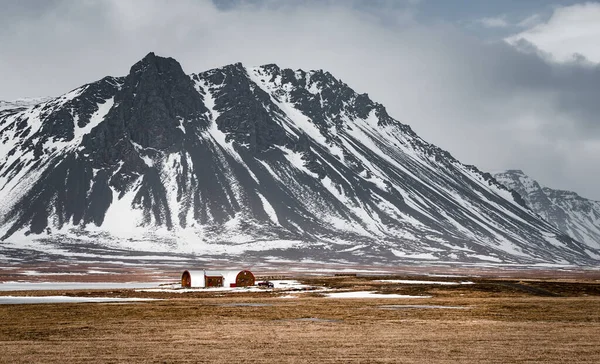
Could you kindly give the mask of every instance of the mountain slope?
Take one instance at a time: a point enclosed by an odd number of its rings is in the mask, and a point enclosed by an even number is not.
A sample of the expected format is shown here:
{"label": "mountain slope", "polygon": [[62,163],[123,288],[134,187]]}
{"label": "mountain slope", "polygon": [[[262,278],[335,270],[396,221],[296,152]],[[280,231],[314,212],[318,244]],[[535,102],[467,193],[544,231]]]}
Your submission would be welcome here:
{"label": "mountain slope", "polygon": [[503,184],[519,193],[531,208],[535,212],[566,234],[595,249],[600,249],[600,202],[586,199],[570,191],[557,190],[540,186],[538,182],[534,180],[519,170],[510,170],[495,174],[495,178]]}
{"label": "mountain slope", "polygon": [[498,183],[493,177],[454,159],[450,154],[422,140],[408,126],[390,118],[384,107],[323,71],[295,71],[272,65],[250,68],[237,64],[187,76],[175,60],[150,54],[133,66],[125,78],[108,77],[84,86],[65,95],[24,110],[0,112],[0,217],[0,235],[6,244],[43,239],[47,241],[68,239],[84,246],[91,241],[139,249],[160,249],[207,254],[235,254],[278,255],[358,262],[378,262],[417,259],[453,261],[542,262],[589,264],[596,255],[585,245],[573,240],[526,208],[519,196]]}

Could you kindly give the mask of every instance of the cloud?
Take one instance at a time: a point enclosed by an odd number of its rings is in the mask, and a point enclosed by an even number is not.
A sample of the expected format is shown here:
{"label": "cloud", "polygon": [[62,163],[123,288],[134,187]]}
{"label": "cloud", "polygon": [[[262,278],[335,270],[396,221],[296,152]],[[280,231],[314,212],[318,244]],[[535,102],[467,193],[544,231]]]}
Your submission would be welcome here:
{"label": "cloud", "polygon": [[487,28],[507,28],[513,26],[505,19],[507,18],[503,15],[504,16],[492,17],[485,17],[478,20],[477,22],[483,26]]}
{"label": "cloud", "polygon": [[508,42],[513,44],[521,40],[525,40],[533,44],[541,50],[551,55],[555,61],[564,62],[583,57],[594,62],[600,62],[600,8],[600,4],[591,2],[571,6],[557,7],[548,21],[534,25],[522,32],[507,38]]}
{"label": "cloud", "polygon": [[187,73],[197,72],[240,61],[248,65],[277,63],[284,67],[327,70],[359,92],[367,92],[372,99],[386,105],[391,115],[408,124],[425,139],[449,151],[464,162],[474,164],[485,170],[512,168],[522,169],[547,186],[574,190],[600,200],[597,183],[600,179],[600,128],[597,116],[600,112],[600,69],[576,62],[560,64],[550,63],[536,52],[524,53],[504,42],[491,43],[465,33],[462,29],[443,22],[424,24],[418,20],[419,3],[382,1],[366,10],[365,3],[333,1],[235,3],[224,8],[205,1],[56,1],[43,11],[24,9],[6,16],[0,33],[3,55],[0,59],[0,98],[58,94],[107,75],[125,75],[130,66],[150,51],[179,59]]}
{"label": "cloud", "polygon": [[542,16],[539,14],[534,14],[520,20],[511,19],[505,14],[501,15],[492,17],[484,17],[476,20],[475,23],[485,28],[492,29],[500,29],[509,30],[514,32],[516,28],[517,29],[531,28],[539,24],[542,20]]}
{"label": "cloud", "polygon": [[521,28],[529,28],[537,25],[542,22],[542,16],[539,14],[534,14],[518,22],[516,25]]}

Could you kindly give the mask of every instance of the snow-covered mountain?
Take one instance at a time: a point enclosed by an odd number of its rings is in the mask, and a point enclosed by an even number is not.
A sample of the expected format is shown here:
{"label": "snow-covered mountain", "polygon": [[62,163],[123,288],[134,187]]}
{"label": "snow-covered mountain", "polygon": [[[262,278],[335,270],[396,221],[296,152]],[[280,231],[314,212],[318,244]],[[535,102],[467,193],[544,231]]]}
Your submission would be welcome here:
{"label": "snow-covered mountain", "polygon": [[529,210],[519,196],[498,183],[492,176],[457,161],[450,154],[418,137],[410,128],[389,116],[384,107],[325,72],[282,69],[275,65],[247,67],[239,63],[187,76],[175,60],[150,54],[133,66],[127,77],[107,77],[74,90],[62,96],[25,109],[0,111],[0,234],[6,246],[18,247],[36,241],[68,241],[78,245],[99,244],[143,250],[165,250],[215,255],[278,256],[347,262],[394,262],[401,260],[516,262],[525,263],[543,262],[593,264],[599,252],[570,238]]}
{"label": "snow-covered mountain", "polygon": [[600,202],[584,198],[574,192],[554,189],[543,187],[537,182],[519,170],[510,170],[494,174],[497,180],[509,188],[519,193],[531,209],[566,234],[595,249],[600,249]]}
{"label": "snow-covered mountain", "polygon": [[40,97],[38,98],[24,98],[8,101],[0,100],[0,111],[12,109],[24,109],[29,107],[34,106],[40,103],[48,101],[52,98],[48,97]]}

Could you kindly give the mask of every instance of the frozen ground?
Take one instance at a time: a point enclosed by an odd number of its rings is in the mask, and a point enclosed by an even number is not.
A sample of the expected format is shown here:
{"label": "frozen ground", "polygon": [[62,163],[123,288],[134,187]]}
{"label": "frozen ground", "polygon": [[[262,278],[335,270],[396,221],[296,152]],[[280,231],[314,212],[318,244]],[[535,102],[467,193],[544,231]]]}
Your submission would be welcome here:
{"label": "frozen ground", "polygon": [[36,290],[78,290],[101,289],[130,289],[152,287],[157,287],[159,283],[153,282],[5,282],[0,284],[0,291],[13,291]]}
{"label": "frozen ground", "polygon": [[379,306],[379,308],[384,309],[394,310],[395,309],[469,309],[469,307],[461,306],[454,306],[432,305],[381,305],[383,306]]}
{"label": "frozen ground", "polygon": [[271,250],[246,252],[242,255],[228,251],[234,247],[224,247],[226,253],[214,254],[192,252],[186,253],[179,253],[168,251],[170,244],[156,245],[154,251],[141,250],[146,246],[121,248],[91,241],[72,241],[68,239],[59,241],[35,241],[22,244],[3,242],[0,246],[0,264],[8,267],[25,266],[32,267],[31,275],[37,275],[35,268],[40,265],[59,263],[90,265],[112,265],[134,267],[158,267],[167,268],[214,267],[220,269],[236,269],[241,266],[263,271],[273,271],[282,270],[304,274],[352,273],[363,274],[374,274],[395,273],[400,269],[426,270],[430,274],[451,274],[469,269],[488,270],[551,270],[556,271],[599,270],[599,267],[584,267],[575,265],[551,263],[542,263],[520,264],[483,261],[479,262],[463,262],[436,260],[416,260],[395,256],[389,259],[377,259],[351,255],[343,259],[338,256],[328,256],[322,247],[313,248],[285,249],[275,248]]}
{"label": "frozen ground", "polygon": [[151,301],[156,299],[142,298],[127,298],[105,297],[82,297],[60,296],[0,296],[0,304],[32,304],[55,303],[108,303],[131,302]]}
{"label": "frozen ground", "polygon": [[379,294],[375,292],[369,291],[352,291],[350,292],[338,292],[326,293],[325,295],[329,298],[375,298],[379,299],[383,298],[396,299],[404,299],[427,298],[431,298],[431,296],[414,296],[410,295],[388,294]]}

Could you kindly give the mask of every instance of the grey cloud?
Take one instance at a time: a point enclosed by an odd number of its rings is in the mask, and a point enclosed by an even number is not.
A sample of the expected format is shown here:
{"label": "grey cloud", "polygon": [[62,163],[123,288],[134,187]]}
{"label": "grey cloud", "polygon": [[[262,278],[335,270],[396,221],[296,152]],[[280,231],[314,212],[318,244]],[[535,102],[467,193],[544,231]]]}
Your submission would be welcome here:
{"label": "grey cloud", "polygon": [[326,69],[359,92],[366,92],[375,100],[385,105],[392,116],[410,125],[425,139],[449,151],[465,163],[475,164],[485,170],[520,168],[550,187],[570,189],[600,200],[597,184],[600,179],[599,120],[600,70],[588,63],[550,64],[536,52],[524,53],[503,42],[491,43],[467,34],[451,24],[441,23],[420,24],[413,15],[419,9],[409,1],[402,6],[381,4],[379,8],[365,12],[361,3],[329,2],[306,2],[301,4],[272,6],[232,2],[229,6],[218,8],[209,2],[183,0],[178,2],[105,0],[101,2],[58,2],[44,12],[23,17],[27,12],[20,11],[19,22],[0,29],[0,43],[4,46],[0,62],[0,99],[24,96],[55,95],[106,75],[124,75],[133,63],[150,51],[177,58],[187,72],[196,72],[240,61],[249,65],[277,63],[285,67],[309,69]]}

